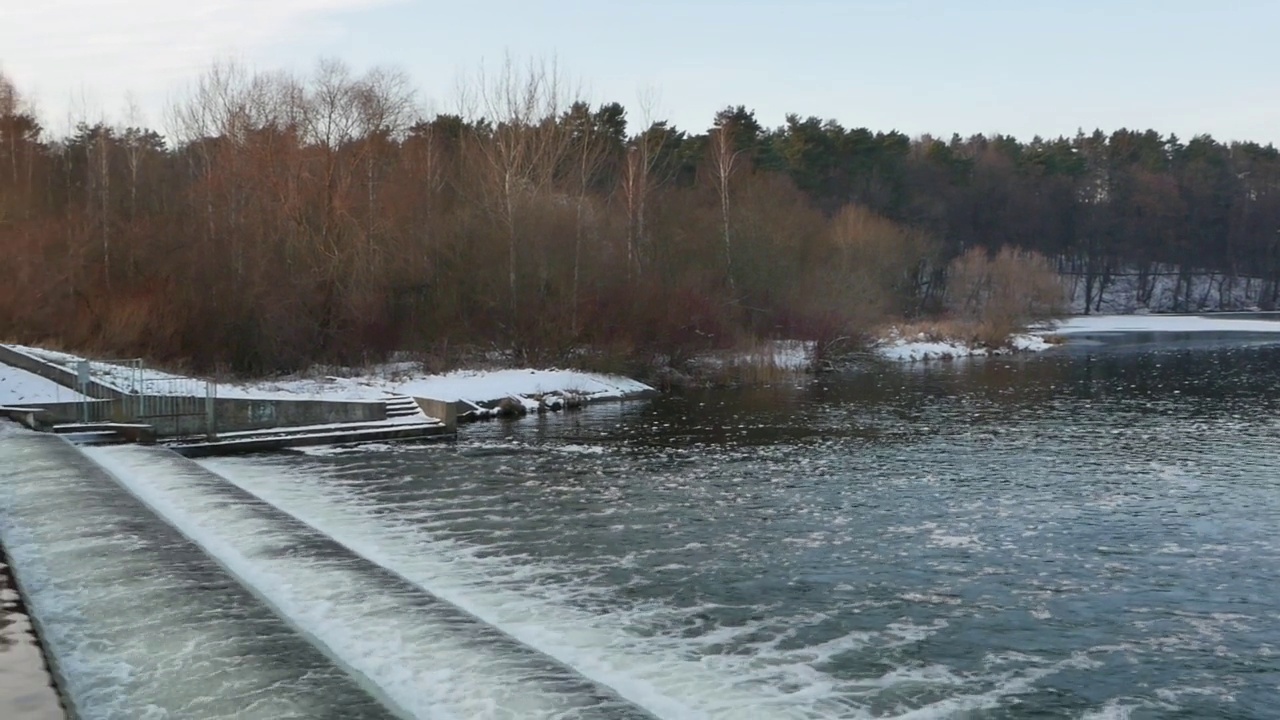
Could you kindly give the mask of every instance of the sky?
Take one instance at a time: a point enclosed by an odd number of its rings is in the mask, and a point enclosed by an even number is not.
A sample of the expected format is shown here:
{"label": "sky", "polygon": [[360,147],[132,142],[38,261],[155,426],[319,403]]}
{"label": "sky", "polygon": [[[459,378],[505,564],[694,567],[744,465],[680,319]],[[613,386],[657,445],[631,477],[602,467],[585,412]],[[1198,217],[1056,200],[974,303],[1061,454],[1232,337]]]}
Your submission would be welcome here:
{"label": "sky", "polygon": [[46,127],[61,133],[77,118],[137,119],[163,129],[166,107],[182,97],[213,60],[236,59],[256,69],[310,73],[322,56],[342,59],[358,71],[379,65],[399,68],[413,80],[424,111],[454,111],[459,80],[504,59],[552,58],[589,101],[621,101],[639,121],[638,96],[651,95],[654,115],[696,132],[708,127],[717,108],[744,104],[767,126],[782,125],[788,113],[834,119],[847,126],[942,136],[1003,132],[1025,139],[1123,127],[1280,144],[1280,0],[662,0],[634,2],[560,0],[467,2],[431,0],[0,0],[0,68],[35,102]]}

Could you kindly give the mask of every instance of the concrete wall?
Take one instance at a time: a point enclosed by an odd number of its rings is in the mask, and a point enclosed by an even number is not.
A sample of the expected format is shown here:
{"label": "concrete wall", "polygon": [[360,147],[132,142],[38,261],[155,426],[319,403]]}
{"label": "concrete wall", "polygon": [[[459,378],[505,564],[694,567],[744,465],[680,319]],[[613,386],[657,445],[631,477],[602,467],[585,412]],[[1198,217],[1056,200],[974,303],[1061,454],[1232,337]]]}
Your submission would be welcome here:
{"label": "concrete wall", "polygon": [[[215,422],[214,429],[216,433],[282,428],[294,426],[323,425],[344,422],[373,422],[386,420],[386,406],[380,402],[344,402],[297,400],[254,400],[221,398],[214,401]],[[146,415],[139,417],[125,409],[125,401],[95,401],[88,421],[95,422],[134,422],[153,426],[158,437],[174,437],[205,434],[209,431],[206,398],[184,398],[179,412],[156,416]],[[79,403],[40,403],[23,406],[41,410],[36,419],[45,426],[82,421],[83,404]],[[128,404],[129,411],[137,406]]]}
{"label": "concrete wall", "polygon": [[[44,361],[0,344],[0,362],[29,372],[76,391],[81,391],[76,372],[57,364]],[[118,399],[124,396],[117,390],[101,384],[91,379],[88,386],[82,392],[91,397],[105,399]]]}
{"label": "concrete wall", "polygon": [[[62,403],[33,403],[23,404],[22,407],[40,410],[37,419],[45,425],[82,422],[85,404],[80,402],[64,402]],[[119,412],[118,404],[114,401],[106,400],[96,400],[89,403],[89,421],[97,422],[110,421],[117,421],[125,419]]]}
{"label": "concrete wall", "polygon": [[459,411],[457,402],[443,401],[425,398],[413,398],[426,416],[440,420],[451,431],[457,431]]}
{"label": "concrete wall", "polygon": [[[385,403],[378,402],[343,402],[311,400],[261,400],[216,398],[213,407],[214,417],[213,426],[214,434],[339,423],[381,421],[386,419]],[[205,398],[188,398],[180,407],[180,411],[162,415],[144,415],[135,421],[153,426],[160,437],[206,435],[209,429],[208,409]]]}
{"label": "concrete wall", "polygon": [[[256,400],[216,398],[214,402],[215,432],[231,432],[347,422],[371,422],[386,420],[386,405],[381,402],[341,402],[314,400]],[[89,421],[139,422],[152,425],[160,437],[168,437],[206,433],[208,428],[208,408],[204,397],[177,398],[157,404],[165,408],[157,416],[145,411],[139,416],[136,396],[126,396],[113,388],[91,381],[86,394],[103,400],[91,404]],[[0,345],[0,362],[27,371],[73,390],[80,390],[76,371]],[[84,411],[81,402],[31,404],[30,407],[45,410],[38,419],[48,424],[80,422]]]}
{"label": "concrete wall", "polygon": [[[372,422],[386,420],[386,404],[381,402],[351,402],[308,400],[254,400],[218,398],[215,402],[216,432],[233,432],[295,426],[321,425],[345,422]],[[157,427],[161,435],[166,434]]]}

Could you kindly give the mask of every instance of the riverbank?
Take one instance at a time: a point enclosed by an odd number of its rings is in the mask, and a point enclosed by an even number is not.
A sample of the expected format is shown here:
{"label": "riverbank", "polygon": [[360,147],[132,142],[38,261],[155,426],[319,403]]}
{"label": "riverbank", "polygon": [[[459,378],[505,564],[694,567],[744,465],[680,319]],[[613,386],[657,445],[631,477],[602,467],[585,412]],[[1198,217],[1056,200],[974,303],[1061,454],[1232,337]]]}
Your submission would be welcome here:
{"label": "riverbank", "polygon": [[1053,348],[1053,343],[1044,337],[1033,333],[1018,334],[1010,337],[1006,344],[992,347],[970,340],[952,338],[921,332],[906,336],[892,331],[889,336],[876,343],[872,349],[880,357],[888,360],[902,362],[916,362],[1002,355],[1024,352],[1039,352]]}
{"label": "riverbank", "polygon": [[[218,382],[215,391],[220,400],[316,400],[338,402],[385,402],[394,398],[417,398],[455,405],[461,418],[476,419],[502,414],[557,410],[598,402],[638,399],[657,393],[650,385],[624,376],[573,370],[524,368],[498,368],[482,370],[462,370],[441,374],[426,373],[419,362],[401,361],[356,368],[318,367],[309,373],[277,378]],[[140,392],[157,395],[185,395],[196,387],[187,376],[156,369],[94,361],[90,370],[93,381],[126,393]],[[77,401],[82,396],[52,380],[0,363],[0,406]],[[31,346],[9,345],[4,347],[54,369],[53,377],[64,377],[62,370],[74,371],[86,357]]]}
{"label": "riverbank", "polygon": [[936,331],[919,331],[905,332],[892,327],[872,347],[873,352],[883,359],[901,362],[939,361],[1046,351],[1075,337],[1099,334],[1128,333],[1250,333],[1261,334],[1280,333],[1280,313],[1178,314],[1085,315],[1063,318],[1027,328],[1024,332],[1010,336],[1004,344],[993,346]]}

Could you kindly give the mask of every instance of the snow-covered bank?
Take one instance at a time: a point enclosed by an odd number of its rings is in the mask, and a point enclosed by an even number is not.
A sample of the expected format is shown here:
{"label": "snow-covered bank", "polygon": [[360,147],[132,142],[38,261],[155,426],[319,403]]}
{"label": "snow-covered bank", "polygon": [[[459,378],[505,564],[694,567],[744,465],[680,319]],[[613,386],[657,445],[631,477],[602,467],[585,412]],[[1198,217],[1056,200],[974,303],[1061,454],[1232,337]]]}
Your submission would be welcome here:
{"label": "snow-covered bank", "polygon": [[594,402],[640,398],[656,391],[650,386],[626,377],[567,370],[514,369],[479,371],[460,371],[442,375],[432,375],[406,371],[390,372],[383,368],[349,377],[332,377],[251,383],[228,386],[229,392],[247,397],[297,399],[336,399],[378,401],[394,396],[406,396],[458,403],[471,408],[460,408],[460,418],[485,419],[500,415],[533,413],[558,410]]}
{"label": "snow-covered bank", "polygon": [[19,406],[27,404],[43,404],[69,402],[77,402],[86,399],[82,394],[29,372],[0,363],[0,406]]}
{"label": "snow-covered bank", "polygon": [[1030,334],[1021,334],[1011,337],[1007,345],[993,348],[957,340],[935,339],[923,333],[908,337],[893,336],[881,341],[873,349],[882,358],[902,362],[915,362],[1004,355],[1020,352],[1037,352],[1049,349],[1053,345],[1040,335]]}
{"label": "snow-covered bank", "polygon": [[[428,374],[421,371],[415,363],[398,362],[329,374],[247,382],[219,383],[217,397],[235,399],[361,401],[383,401],[392,396],[410,396],[445,401],[462,401],[485,407],[506,399],[518,400],[530,409],[536,409],[538,398],[557,396],[584,402],[627,399],[655,392],[649,385],[625,377],[569,370],[511,369]],[[92,368],[94,379],[128,392],[140,379],[148,393],[162,394],[186,392],[192,385],[169,380],[181,380],[185,377],[151,369],[139,369],[95,361]],[[78,399],[77,393],[25,372],[13,368],[12,392],[5,391],[8,368],[0,365],[0,402],[51,402]],[[13,349],[70,369],[83,359],[73,354],[14,345]]]}
{"label": "snow-covered bank", "polygon": [[1066,336],[1105,333],[1197,333],[1201,332],[1280,333],[1280,313],[1276,313],[1272,319],[1244,318],[1228,316],[1198,315],[1107,315],[1079,316],[1056,322],[1052,328],[1039,331],[1042,336]]}
{"label": "snow-covered bank", "polygon": [[224,390],[234,396],[270,399],[384,400],[388,395],[406,395],[445,401],[464,401],[474,404],[487,404],[509,397],[535,398],[547,395],[571,395],[590,401],[621,399],[652,392],[651,386],[625,377],[566,370],[513,369],[484,371],[461,371],[440,375],[417,373],[400,365],[376,367],[364,372],[344,377],[299,378],[224,385],[219,388],[220,395]]}

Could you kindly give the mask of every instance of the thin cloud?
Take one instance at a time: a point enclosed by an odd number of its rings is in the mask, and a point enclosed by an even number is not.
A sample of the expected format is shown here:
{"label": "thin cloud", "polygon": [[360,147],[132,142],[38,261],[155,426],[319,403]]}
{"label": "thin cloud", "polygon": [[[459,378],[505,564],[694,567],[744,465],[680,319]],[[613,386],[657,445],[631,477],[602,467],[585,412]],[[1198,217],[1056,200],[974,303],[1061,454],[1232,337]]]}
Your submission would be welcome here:
{"label": "thin cloud", "polygon": [[114,113],[132,92],[153,108],[169,92],[217,58],[232,56],[252,58],[265,50],[300,43],[332,30],[332,20],[342,15],[404,0],[206,0],[199,2],[177,0],[0,0],[0,66],[25,92],[36,96],[43,114],[53,120],[69,112],[76,114]]}

